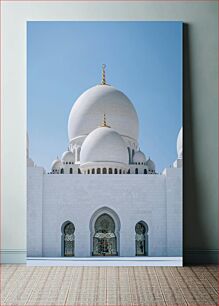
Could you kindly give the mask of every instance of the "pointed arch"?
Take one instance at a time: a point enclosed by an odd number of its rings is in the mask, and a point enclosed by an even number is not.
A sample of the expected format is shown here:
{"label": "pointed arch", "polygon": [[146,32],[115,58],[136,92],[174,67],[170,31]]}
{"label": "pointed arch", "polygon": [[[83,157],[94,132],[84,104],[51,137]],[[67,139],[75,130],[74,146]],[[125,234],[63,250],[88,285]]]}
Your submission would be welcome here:
{"label": "pointed arch", "polygon": [[75,233],[75,228],[74,224],[70,221],[66,221],[62,224],[61,229],[61,256],[65,256],[72,257],[74,256],[75,248],[74,239],[75,241],[74,231]]}
{"label": "pointed arch", "polygon": [[142,221],[137,222],[135,226],[135,242],[136,256],[148,256],[148,226],[145,222],[141,220]]}
{"label": "pointed arch", "polygon": [[[91,256],[106,256],[108,255],[115,256],[119,255],[120,235],[120,220],[116,212],[112,209],[108,207],[101,207],[92,214],[90,221],[90,244]],[[104,250],[97,250],[98,243],[106,245],[110,246]],[[106,228],[99,226],[99,222],[101,225],[101,220],[103,223],[108,223],[108,227],[107,225]]]}

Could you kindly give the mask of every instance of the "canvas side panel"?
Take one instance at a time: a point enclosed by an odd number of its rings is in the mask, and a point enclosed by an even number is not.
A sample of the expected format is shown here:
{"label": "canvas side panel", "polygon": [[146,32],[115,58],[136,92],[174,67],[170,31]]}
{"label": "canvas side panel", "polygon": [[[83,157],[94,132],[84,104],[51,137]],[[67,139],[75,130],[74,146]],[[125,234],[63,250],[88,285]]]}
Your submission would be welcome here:
{"label": "canvas side panel", "polygon": [[182,168],[169,168],[165,169],[166,179],[166,203],[167,207],[166,211],[167,215],[167,256],[182,256],[182,225],[183,227],[182,220]]}

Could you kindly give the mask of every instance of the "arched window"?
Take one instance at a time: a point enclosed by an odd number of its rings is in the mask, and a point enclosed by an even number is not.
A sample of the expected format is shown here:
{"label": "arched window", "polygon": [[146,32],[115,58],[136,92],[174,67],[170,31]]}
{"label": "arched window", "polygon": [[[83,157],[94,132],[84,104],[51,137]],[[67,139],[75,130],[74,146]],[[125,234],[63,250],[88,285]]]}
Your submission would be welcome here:
{"label": "arched window", "polygon": [[144,169],[144,174],[147,174],[147,169]]}
{"label": "arched window", "polygon": [[81,171],[78,167],[78,174],[81,174]]}
{"label": "arched window", "polygon": [[122,174],[122,170],[120,168],[119,173],[120,174]]}
{"label": "arched window", "polygon": [[134,156],[135,152],[134,149],[132,149],[132,161]]}
{"label": "arched window", "polygon": [[65,256],[74,256],[74,236],[75,228],[72,222],[67,222],[63,224],[62,229],[62,255]]}
{"label": "arched window", "polygon": [[92,172],[92,174],[95,174],[95,169],[93,167]]}
{"label": "arched window", "polygon": [[130,174],[130,169],[128,169],[127,174]]}
{"label": "arched window", "polygon": [[148,228],[147,224],[141,221],[137,223],[135,227],[135,238],[136,252],[136,256],[148,256]]}
{"label": "arched window", "polygon": [[100,174],[101,172],[100,168],[97,168],[97,174]]}
{"label": "arched window", "polygon": [[88,168],[87,174],[90,174],[90,170]]}
{"label": "arched window", "polygon": [[107,174],[107,169],[105,168],[103,168],[103,174]]}
{"label": "arched window", "polygon": [[95,232],[93,238],[93,250],[92,255],[95,256],[114,256],[118,255],[117,246],[117,241],[115,231],[115,223],[112,217],[106,213],[105,213],[101,215],[97,218],[97,219],[94,226]]}
{"label": "arched window", "polygon": [[74,173],[73,172],[73,169],[71,167],[70,169],[70,174]]}
{"label": "arched window", "polygon": [[64,174],[64,170],[65,169],[61,168],[61,174]]}
{"label": "arched window", "polygon": [[118,171],[115,167],[114,172],[115,175],[116,173],[117,175]]}
{"label": "arched window", "polygon": [[135,174],[138,174],[138,168],[135,169]]}
{"label": "arched window", "polygon": [[109,174],[112,174],[112,168],[109,168]]}

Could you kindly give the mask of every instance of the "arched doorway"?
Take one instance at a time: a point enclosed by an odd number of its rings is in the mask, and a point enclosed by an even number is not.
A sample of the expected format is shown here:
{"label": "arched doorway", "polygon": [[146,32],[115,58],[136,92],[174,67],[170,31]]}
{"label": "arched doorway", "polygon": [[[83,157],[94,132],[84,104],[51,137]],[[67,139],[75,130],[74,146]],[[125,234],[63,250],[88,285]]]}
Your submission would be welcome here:
{"label": "arched doorway", "polygon": [[148,228],[147,224],[142,221],[141,221],[137,223],[135,227],[135,238],[136,252],[136,256],[148,256]]}
{"label": "arched doorway", "polygon": [[74,236],[75,228],[73,224],[69,221],[68,221],[64,223],[62,227],[62,255],[67,257],[71,257],[74,256]]}
{"label": "arched doorway", "polygon": [[117,244],[117,239],[115,231],[115,223],[113,219],[109,214],[105,213],[104,213],[98,217],[94,225],[94,229],[95,231],[93,237],[93,250],[92,255],[95,256],[116,256],[118,255]]}

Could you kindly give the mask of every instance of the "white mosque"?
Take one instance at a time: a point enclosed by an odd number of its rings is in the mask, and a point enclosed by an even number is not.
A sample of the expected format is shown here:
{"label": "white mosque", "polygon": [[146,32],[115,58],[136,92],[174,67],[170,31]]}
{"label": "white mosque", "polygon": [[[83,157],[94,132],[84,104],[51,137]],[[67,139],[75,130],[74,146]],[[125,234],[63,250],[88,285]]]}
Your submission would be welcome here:
{"label": "white mosque", "polygon": [[93,257],[98,256],[102,258],[106,256],[145,258],[156,257],[182,257],[182,129],[180,130],[177,142],[178,157],[171,167],[164,169],[162,174],[156,173],[155,163],[140,150],[138,141],[139,129],[138,116],[132,103],[126,95],[114,87],[106,83],[105,72],[105,65],[102,67],[102,82],[84,92],[75,102],[70,113],[68,123],[68,133],[69,139],[68,150],[62,154],[61,160],[58,158],[52,162],[50,173],[46,173],[44,169],[35,165],[29,157],[28,143],[27,152],[27,174],[28,178],[27,195],[27,258],[63,258]]}

